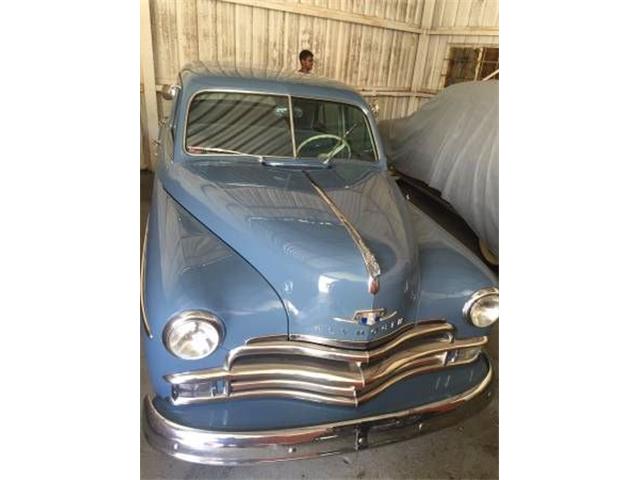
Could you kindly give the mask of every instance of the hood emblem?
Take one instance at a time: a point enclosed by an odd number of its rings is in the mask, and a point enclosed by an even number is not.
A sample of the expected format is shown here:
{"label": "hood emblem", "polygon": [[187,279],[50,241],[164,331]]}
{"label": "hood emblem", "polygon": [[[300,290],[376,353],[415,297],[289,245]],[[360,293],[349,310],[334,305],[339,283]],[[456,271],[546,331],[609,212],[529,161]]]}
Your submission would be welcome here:
{"label": "hood emblem", "polygon": [[[354,323],[365,326],[371,326],[384,321],[391,319],[397,315],[397,311],[392,312],[391,314],[385,315],[386,311],[384,308],[377,308],[379,309],[363,310],[356,311],[351,319],[345,319],[334,316],[334,320]],[[401,320],[397,322],[400,326]]]}

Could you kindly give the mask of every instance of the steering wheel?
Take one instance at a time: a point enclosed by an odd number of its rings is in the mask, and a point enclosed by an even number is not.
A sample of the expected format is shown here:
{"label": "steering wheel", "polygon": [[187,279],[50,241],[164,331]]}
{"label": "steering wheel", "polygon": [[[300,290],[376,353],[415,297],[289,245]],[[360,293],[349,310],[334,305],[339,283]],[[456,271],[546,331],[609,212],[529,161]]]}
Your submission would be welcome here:
{"label": "steering wheel", "polygon": [[[337,140],[338,142],[335,147],[328,152],[323,154],[320,154],[319,157],[324,159],[325,163],[329,162],[332,158],[345,148],[347,149],[348,153],[347,159],[351,158],[351,149],[349,143],[342,137],[336,135],[330,134],[320,134],[308,138],[301,143],[298,147],[296,153],[297,157],[300,153],[300,152],[304,146],[315,140],[327,138],[330,139]],[[320,157],[320,155],[324,155],[324,157]]]}

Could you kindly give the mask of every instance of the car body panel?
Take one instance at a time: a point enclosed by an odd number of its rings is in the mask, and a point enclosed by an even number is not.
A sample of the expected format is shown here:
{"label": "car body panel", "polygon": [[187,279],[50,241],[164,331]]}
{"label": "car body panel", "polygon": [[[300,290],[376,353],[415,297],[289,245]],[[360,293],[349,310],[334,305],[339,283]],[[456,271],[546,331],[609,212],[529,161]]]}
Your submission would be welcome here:
{"label": "car body panel", "polygon": [[386,173],[370,167],[336,164],[335,168],[308,172],[344,212],[363,237],[381,265],[380,292],[373,296],[367,288],[368,275],[360,252],[340,221],[318,195],[302,169],[273,168],[255,163],[223,165],[209,163],[174,165],[162,182],[168,192],[201,222],[214,232],[252,265],[269,281],[284,303],[289,319],[289,334],[310,335],[334,339],[358,341],[373,340],[391,332],[351,323],[354,311],[381,308],[385,308],[388,314],[395,312],[407,321],[413,321],[419,278],[417,266],[417,251],[405,206],[397,187]]}
{"label": "car body panel", "polygon": [[436,222],[411,204],[410,212],[419,252],[418,256],[421,274],[421,287],[416,314],[418,318],[445,318],[456,327],[456,338],[464,338],[489,334],[492,327],[484,328],[475,327],[463,316],[461,307],[472,293],[481,288],[498,286],[498,280],[494,272],[490,269],[471,251]]}
{"label": "car body panel", "polygon": [[[367,342],[384,339],[401,325],[359,324],[355,312],[382,309],[409,324],[427,320],[443,320],[453,325],[456,339],[489,335],[491,328],[475,328],[463,316],[461,308],[475,290],[497,285],[497,278],[475,255],[404,198],[386,169],[386,160],[373,115],[362,97],[340,85],[291,77],[238,78],[191,68],[180,73],[181,84],[172,110],[176,113],[161,130],[159,154],[143,262],[142,306],[152,334],[144,337],[144,349],[155,394],[154,406],[167,418],[184,425],[213,430],[273,429],[340,421],[395,411],[450,397],[480,381],[491,367],[483,355],[472,363],[408,377],[357,407],[270,398],[220,401],[198,405],[174,405],[166,375],[223,367],[229,351],[257,338],[299,339],[301,335],[319,343],[361,342],[364,350]],[[254,156],[190,155],[184,151],[183,135],[189,99],[204,90],[238,90],[320,98],[359,106],[367,117],[378,153],[377,162],[337,160],[325,168],[288,165],[268,166]],[[219,348],[204,359],[189,361],[174,357],[163,344],[163,331],[172,317],[183,310],[205,310],[221,318],[225,331]],[[355,228],[380,265],[380,290],[374,294],[368,288],[369,275],[361,251],[345,226],[345,220]],[[345,218],[341,219],[317,188],[320,188]]]}
{"label": "car body panel", "polygon": [[[228,350],[228,345],[236,346],[244,343],[248,332],[253,336],[265,336],[287,333],[287,317],[279,298],[272,288],[255,269],[190,215],[165,192],[159,180],[156,179],[148,225],[144,285],[145,307],[153,338],[145,338],[146,357],[149,361],[149,371],[155,390],[165,395],[169,395],[169,386],[163,379],[164,374],[209,367],[223,362]],[[182,310],[200,309],[213,312],[225,323],[225,334],[221,347],[209,357],[194,361],[183,360],[170,354],[164,346],[162,336],[165,325],[170,318]]]}

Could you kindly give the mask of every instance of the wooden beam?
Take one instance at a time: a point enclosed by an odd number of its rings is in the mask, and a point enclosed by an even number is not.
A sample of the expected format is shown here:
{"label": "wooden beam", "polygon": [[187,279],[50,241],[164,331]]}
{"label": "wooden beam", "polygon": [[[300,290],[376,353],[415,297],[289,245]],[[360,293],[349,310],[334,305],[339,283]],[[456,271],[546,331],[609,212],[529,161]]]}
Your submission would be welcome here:
{"label": "wooden beam", "polygon": [[222,2],[285,12],[352,23],[417,34],[425,33],[429,35],[483,35],[498,36],[498,28],[466,28],[426,29],[421,25],[403,22],[367,15],[331,9],[307,4],[287,3],[276,0],[221,0]]}
{"label": "wooden beam", "polygon": [[432,29],[425,31],[429,35],[452,36],[499,36],[499,28],[475,28],[461,27],[463,28]]}
{"label": "wooden beam", "polygon": [[140,5],[141,9],[140,14],[141,62],[141,80],[144,99],[145,120],[144,125],[149,156],[150,168],[154,170],[155,164],[154,149],[154,140],[156,140],[159,132],[158,123],[158,109],[156,91],[155,69],[150,14],[150,7],[149,0],[141,0]]}
{"label": "wooden beam", "polygon": [[224,2],[292,13],[310,16],[366,25],[377,27],[414,33],[420,33],[418,26],[402,22],[361,14],[341,11],[307,4],[287,3],[275,0],[221,0]]}
{"label": "wooden beam", "polygon": [[361,95],[365,97],[405,97],[428,98],[432,97],[438,93],[435,91],[428,90],[420,91],[386,91],[364,90],[360,90]]}

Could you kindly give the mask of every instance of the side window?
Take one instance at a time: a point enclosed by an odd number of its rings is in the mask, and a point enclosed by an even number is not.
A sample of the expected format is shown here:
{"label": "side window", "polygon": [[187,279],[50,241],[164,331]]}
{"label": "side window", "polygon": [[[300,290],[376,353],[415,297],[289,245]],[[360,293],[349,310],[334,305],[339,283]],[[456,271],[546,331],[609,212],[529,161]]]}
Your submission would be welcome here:
{"label": "side window", "polygon": [[494,75],[490,78],[499,79],[499,73],[495,73],[499,67],[499,49],[492,47],[450,47],[447,74],[444,87],[457,83],[467,81],[481,80],[494,73]]}

